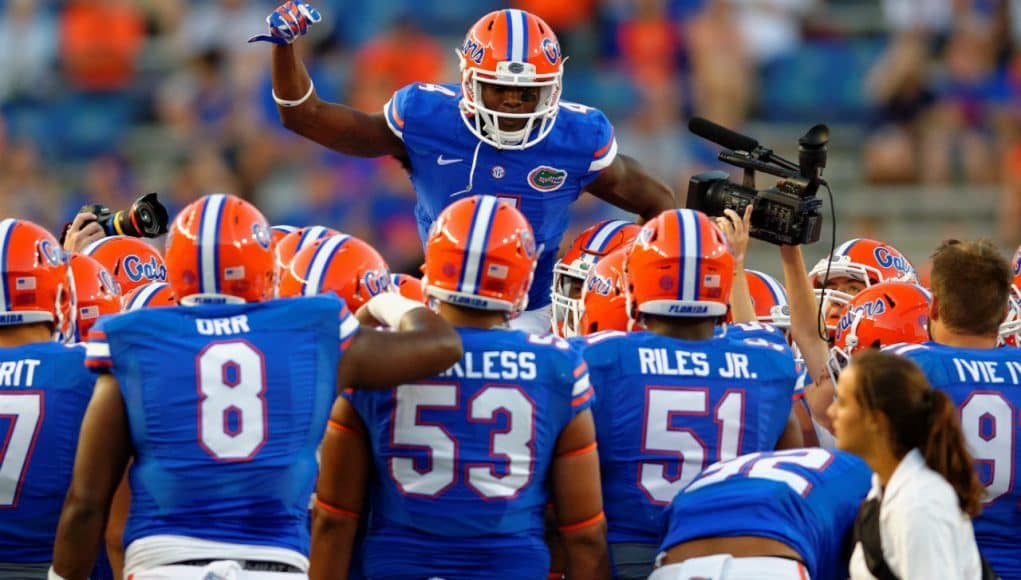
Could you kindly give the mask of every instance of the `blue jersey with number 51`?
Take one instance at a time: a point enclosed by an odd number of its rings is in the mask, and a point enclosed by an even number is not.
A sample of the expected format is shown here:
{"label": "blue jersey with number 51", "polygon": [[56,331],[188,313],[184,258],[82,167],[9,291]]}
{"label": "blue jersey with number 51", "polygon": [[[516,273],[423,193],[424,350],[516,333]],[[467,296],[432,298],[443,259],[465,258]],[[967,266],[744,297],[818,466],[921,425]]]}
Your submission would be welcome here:
{"label": "blue jersey with number 51", "polygon": [[127,549],[134,540],[154,536],[174,535],[233,544],[277,547],[307,557],[309,547],[308,506],[318,469],[315,454],[337,394],[337,368],[342,352],[358,330],[358,323],[338,297],[327,295],[248,304],[167,308],[136,311],[100,320],[89,337],[87,365],[100,372],[110,372],[117,379],[126,407],[135,457],[129,472],[133,500],[123,542]]}
{"label": "blue jersey with number 51", "polygon": [[55,533],[63,502],[70,482],[81,422],[92,393],[95,378],[84,366],[85,349],[52,343],[39,343],[0,349],[0,563],[45,563],[51,560]]}
{"label": "blue jersey with number 51", "polygon": [[463,577],[544,578],[549,568],[549,555],[544,540],[544,515],[548,499],[548,476],[559,434],[580,413],[589,408],[593,394],[586,367],[579,354],[560,339],[517,331],[458,328],[464,348],[463,359],[443,374],[389,391],[361,391],[347,394],[369,432],[379,485],[373,486],[369,529],[363,550],[367,577],[392,578]]}
{"label": "blue jersey with number 51", "polygon": [[681,543],[702,538],[745,536],[768,538],[784,543],[800,555],[812,578],[822,580],[847,578],[848,539],[859,507],[871,487],[871,471],[861,459],[846,452],[810,448],[804,449],[754,453],[710,466],[684,490],[675,497],[668,511],[668,520],[660,551],[666,551]]}
{"label": "blue jersey with number 51", "polygon": [[529,297],[529,309],[549,305],[553,270],[562,237],[568,225],[568,208],[586,186],[614,161],[617,149],[612,126],[604,114],[597,109],[562,101],[552,131],[540,143],[523,150],[500,150],[481,141],[464,125],[458,105],[461,95],[460,86],[416,83],[398,90],[384,107],[385,118],[390,128],[404,143],[410,162],[410,177],[417,194],[416,215],[423,244],[430,226],[444,208],[466,195],[494,195],[502,198],[519,209],[533,228],[537,245],[542,248]]}

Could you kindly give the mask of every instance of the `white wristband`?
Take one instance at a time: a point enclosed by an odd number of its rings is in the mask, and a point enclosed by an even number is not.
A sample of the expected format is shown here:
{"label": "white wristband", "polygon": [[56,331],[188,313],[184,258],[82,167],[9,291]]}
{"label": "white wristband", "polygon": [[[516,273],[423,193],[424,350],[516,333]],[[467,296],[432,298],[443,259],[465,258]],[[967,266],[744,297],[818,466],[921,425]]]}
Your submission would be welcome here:
{"label": "white wristband", "polygon": [[55,572],[52,566],[48,568],[47,576],[47,580],[65,580],[64,578]]}
{"label": "white wristband", "polygon": [[373,317],[394,329],[398,328],[403,317],[409,312],[417,308],[427,308],[422,302],[417,301],[406,298],[396,293],[384,292],[373,297],[366,304],[369,312]]}
{"label": "white wristband", "polygon": [[308,100],[312,95],[314,91],[314,83],[310,80],[310,85],[306,94],[298,100],[289,100],[280,98],[276,95],[275,91],[271,90],[271,93],[276,104],[282,107],[292,108],[299,106]]}

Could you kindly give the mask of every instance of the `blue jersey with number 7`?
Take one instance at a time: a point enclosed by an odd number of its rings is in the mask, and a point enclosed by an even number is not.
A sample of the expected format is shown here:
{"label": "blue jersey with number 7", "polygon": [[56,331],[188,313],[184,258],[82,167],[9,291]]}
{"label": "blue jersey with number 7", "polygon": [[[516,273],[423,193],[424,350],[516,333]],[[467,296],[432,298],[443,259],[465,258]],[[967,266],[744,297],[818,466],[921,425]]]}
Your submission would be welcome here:
{"label": "blue jersey with number 7", "polygon": [[69,347],[54,343],[39,343],[11,348],[0,348],[0,563],[45,563],[51,560],[56,527],[70,480],[76,451],[80,424],[92,392],[95,379],[84,367],[85,348]]}
{"label": "blue jersey with number 7", "polygon": [[276,547],[291,554],[284,558],[298,566],[309,553],[308,504],[318,469],[315,454],[337,394],[337,368],[342,352],[357,331],[359,325],[338,297],[327,295],[248,304],[167,308],[136,311],[100,320],[89,337],[87,365],[100,372],[111,372],[117,380],[125,403],[135,455],[130,471],[132,495],[131,509],[124,537],[125,548],[145,537],[173,535],[233,544]]}
{"label": "blue jersey with number 7", "polygon": [[369,528],[364,547],[364,568],[367,578],[460,578],[465,577],[544,578],[549,568],[549,556],[544,539],[544,516],[549,494],[549,472],[559,434],[580,413],[589,408],[593,394],[586,366],[578,353],[553,335],[537,336],[518,331],[458,328],[464,348],[463,359],[443,374],[389,391],[361,391],[348,395],[369,433],[379,484],[373,488]]}
{"label": "blue jersey with number 7", "polygon": [[871,471],[862,460],[848,453],[817,448],[754,453],[712,465],[675,497],[668,510],[668,519],[660,551],[666,551],[681,543],[702,538],[745,536],[768,538],[784,543],[800,555],[812,578],[823,580],[847,578],[848,540],[859,506],[871,487]]}
{"label": "blue jersey with number 7", "polygon": [[532,226],[538,247],[542,248],[529,295],[529,309],[549,305],[553,270],[561,240],[568,225],[568,209],[584,188],[614,161],[617,149],[612,126],[604,114],[597,109],[561,100],[555,124],[547,137],[537,144],[524,150],[501,150],[480,141],[465,125],[458,104],[462,95],[459,85],[415,83],[398,90],[383,108],[389,128],[403,141],[410,163],[410,177],[417,195],[416,215],[423,244],[431,224],[445,207],[466,195],[494,195],[517,207]]}

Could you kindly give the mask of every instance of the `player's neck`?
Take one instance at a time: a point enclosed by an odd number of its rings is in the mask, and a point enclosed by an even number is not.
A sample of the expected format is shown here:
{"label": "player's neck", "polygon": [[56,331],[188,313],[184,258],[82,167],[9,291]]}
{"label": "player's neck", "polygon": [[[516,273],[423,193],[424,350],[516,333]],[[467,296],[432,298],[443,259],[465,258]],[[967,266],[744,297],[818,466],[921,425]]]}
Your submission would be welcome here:
{"label": "player's neck", "polygon": [[715,329],[715,320],[711,319],[698,321],[656,316],[644,316],[644,325],[647,330],[655,334],[683,340],[698,341],[711,339],[714,335]]}
{"label": "player's neck", "polygon": [[437,308],[437,313],[454,327],[468,327],[485,329],[507,327],[506,314],[502,312],[463,308],[446,303],[440,302]]}
{"label": "player's neck", "polygon": [[993,349],[997,347],[997,336],[973,335],[954,332],[946,328],[943,324],[934,321],[930,323],[930,335],[933,341],[940,344],[957,348],[980,349]]}
{"label": "player's neck", "polygon": [[5,348],[23,346],[23,345],[44,342],[51,342],[53,334],[51,328],[47,323],[34,323],[32,324],[24,324],[7,327],[0,327],[0,346]]}

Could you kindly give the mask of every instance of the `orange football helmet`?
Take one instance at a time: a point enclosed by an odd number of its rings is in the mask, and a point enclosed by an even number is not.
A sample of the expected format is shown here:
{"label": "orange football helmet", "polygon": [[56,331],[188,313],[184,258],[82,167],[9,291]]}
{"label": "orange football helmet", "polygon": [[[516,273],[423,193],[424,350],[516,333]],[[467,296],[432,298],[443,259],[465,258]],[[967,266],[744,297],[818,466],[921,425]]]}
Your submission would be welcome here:
{"label": "orange football helmet", "polygon": [[[552,29],[540,18],[528,12],[515,9],[506,9],[492,12],[484,16],[470,28],[462,45],[456,51],[460,60],[462,98],[459,103],[462,119],[469,130],[479,139],[499,149],[525,149],[542,141],[552,130],[558,111],[562,91],[563,59],[559,42]],[[487,107],[482,98],[482,83],[522,87],[538,87],[540,92],[536,109],[530,113],[503,113]],[[500,120],[526,120],[523,129],[516,131],[501,130]]]}
{"label": "orange football helmet", "polygon": [[291,261],[298,252],[310,246],[321,239],[340,234],[339,231],[322,226],[307,226],[284,235],[275,243],[275,252],[278,268],[281,273],[286,271]]}
{"label": "orange football helmet", "polygon": [[627,287],[624,271],[624,263],[629,247],[623,246],[603,257],[590,271],[584,282],[580,301],[582,305],[579,329],[579,335],[587,335],[607,330],[629,331],[629,321],[626,295]]}
{"label": "orange football helmet", "polygon": [[832,258],[827,257],[820,260],[808,273],[815,290],[817,298],[821,302],[828,330],[833,334],[840,315],[841,309],[847,305],[853,294],[832,289],[824,290],[823,286],[827,268],[829,264],[829,278],[847,278],[861,282],[867,287],[882,282],[896,281],[917,283],[918,279],[914,268],[904,255],[891,245],[873,239],[857,238],[846,241],[835,249]]}
{"label": "orange football helmet", "polygon": [[535,238],[528,222],[518,210],[493,196],[473,196],[458,200],[443,210],[431,226],[426,242],[423,284],[427,297],[459,306],[484,310],[502,311],[514,314],[526,308],[528,291],[531,285],[537,258]]}
{"label": "orange football helmet", "polygon": [[68,341],[73,338],[75,316],[73,281],[66,257],[55,237],[45,229],[30,221],[10,218],[0,220],[0,325],[5,326],[46,322],[53,326],[55,339]]}
{"label": "orange football helmet", "polygon": [[272,298],[276,284],[276,265],[271,236],[266,219],[259,210],[249,203],[235,196],[226,194],[214,194],[205,196],[190,204],[178,214],[171,226],[166,245],[167,280],[180,304],[225,303],[257,302]]}
{"label": "orange football helmet", "polygon": [[100,317],[121,312],[121,292],[119,286],[107,269],[95,259],[83,254],[70,254],[69,263],[74,280],[77,311],[76,342],[82,342],[88,338],[88,333]]}
{"label": "orange football helmet", "polygon": [[275,225],[271,226],[270,230],[274,245],[278,245],[285,236],[298,230],[297,226],[285,225]]}
{"label": "orange football helmet", "polygon": [[116,235],[97,240],[85,248],[81,253],[95,259],[111,273],[118,284],[122,293],[128,292],[139,286],[153,282],[166,280],[167,272],[164,259],[157,250],[139,238],[120,235]]}
{"label": "orange football helmet", "polygon": [[928,319],[931,302],[931,293],[918,284],[906,282],[882,282],[865,289],[853,297],[844,309],[838,323],[834,344],[831,349],[827,367],[835,384],[837,376],[850,362],[854,354],[868,348],[889,346],[898,343],[920,343],[929,340]]}
{"label": "orange football helmet", "polygon": [[552,325],[554,334],[561,337],[570,337],[578,335],[582,309],[581,302],[582,287],[585,282],[589,272],[603,257],[631,242],[637,235],[640,228],[637,224],[621,220],[606,220],[589,227],[577,236],[564,256],[555,263],[551,295],[552,305]]}
{"label": "orange football helmet", "polygon": [[790,309],[787,292],[781,283],[773,277],[760,271],[746,270],[746,277],[756,315],[758,321],[772,325],[782,330],[790,329]]}
{"label": "orange football helmet", "polygon": [[296,253],[288,268],[283,272],[279,286],[279,296],[284,297],[311,296],[332,291],[345,300],[349,309],[354,312],[375,295],[392,291],[389,268],[385,261],[374,248],[362,240],[346,234],[340,234],[318,240]]}
{"label": "orange football helmet", "polygon": [[1000,327],[999,340],[1000,345],[1015,346],[1021,346],[1021,247],[1018,247],[1012,259],[1012,265],[1014,277],[1008,302],[1007,316]]}
{"label": "orange football helmet", "polygon": [[122,311],[127,312],[152,307],[170,307],[179,305],[170,285],[164,282],[154,282],[149,284],[139,287],[124,295],[122,299]]}
{"label": "orange football helmet", "polygon": [[629,318],[637,323],[641,313],[681,317],[722,317],[727,314],[734,270],[734,260],[723,234],[709,217],[698,211],[687,209],[678,209],[664,212],[644,225],[638,235],[625,262],[625,271],[628,284],[627,298]]}
{"label": "orange football helmet", "polygon": [[403,297],[425,303],[427,302],[424,293],[421,280],[411,275],[401,273],[391,274],[391,284]]}

